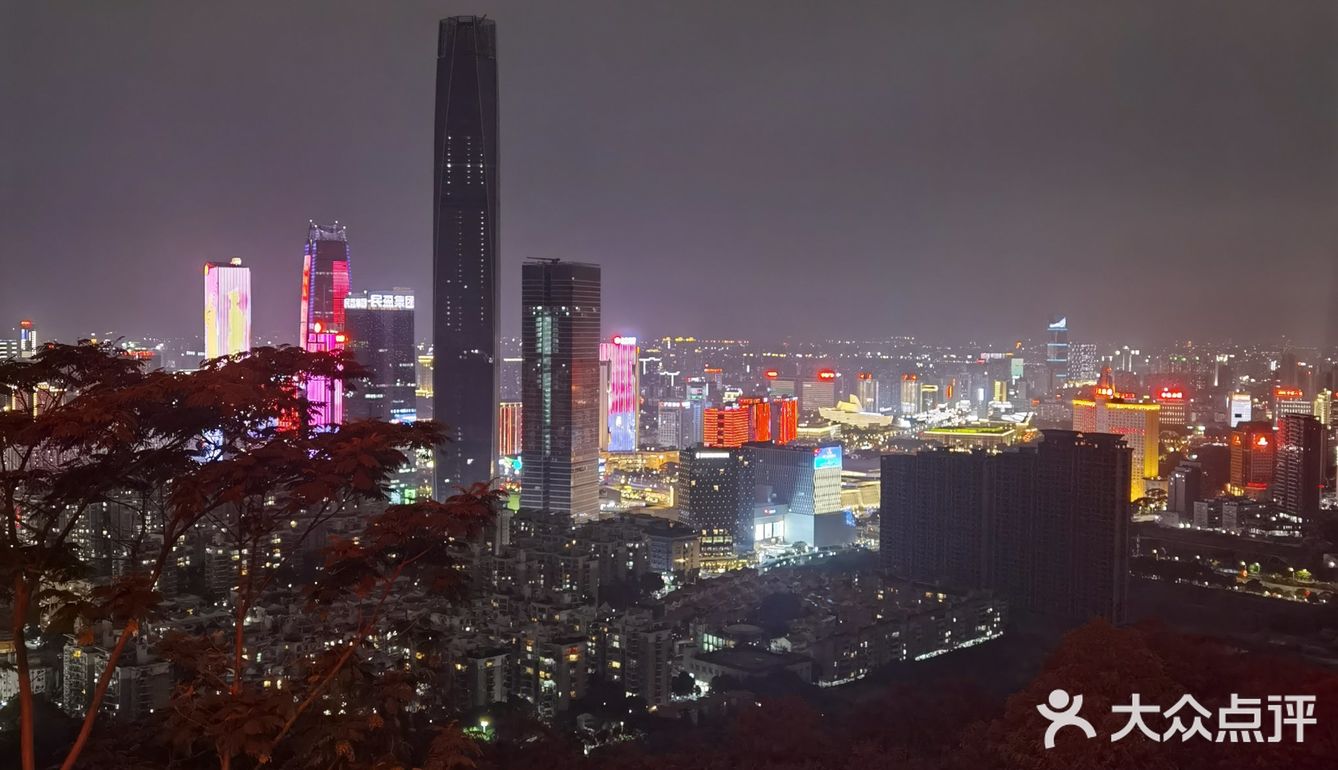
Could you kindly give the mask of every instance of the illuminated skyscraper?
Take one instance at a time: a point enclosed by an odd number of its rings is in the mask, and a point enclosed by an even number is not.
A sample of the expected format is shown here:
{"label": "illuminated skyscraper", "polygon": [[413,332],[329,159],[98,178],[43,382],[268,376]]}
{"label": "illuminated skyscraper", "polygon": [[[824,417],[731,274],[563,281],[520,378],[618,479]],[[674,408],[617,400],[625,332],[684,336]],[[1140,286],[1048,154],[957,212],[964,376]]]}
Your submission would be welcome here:
{"label": "illuminated skyscraper", "polygon": [[1075,343],[1069,347],[1069,380],[1077,382],[1091,382],[1099,376],[1097,345],[1093,343]]}
{"label": "illuminated skyscraper", "polygon": [[738,447],[749,440],[749,409],[737,406],[730,407],[715,407],[704,409],[705,421],[704,444],[709,447]]}
{"label": "illuminated skyscraper", "polygon": [[606,427],[608,438],[607,450],[617,452],[635,451],[637,446],[639,406],[639,374],[637,338],[625,336],[614,336],[612,342],[600,342],[600,360],[608,363]]}
{"label": "illuminated skyscraper", "polygon": [[1067,380],[1069,375],[1069,335],[1066,316],[1052,316],[1047,326],[1047,362],[1056,383],[1061,384]]}
{"label": "illuminated skyscraper", "polygon": [[1276,456],[1273,426],[1269,421],[1246,421],[1235,426],[1230,437],[1230,467],[1228,481],[1228,491],[1232,494],[1258,498],[1266,496],[1272,483]]}
{"label": "illuminated skyscraper", "polygon": [[910,416],[916,414],[920,411],[920,388],[917,374],[908,372],[901,375],[900,398],[900,413],[904,416]]}
{"label": "illuminated skyscraper", "polygon": [[242,265],[241,258],[233,258],[228,262],[207,262],[204,267],[205,289],[205,356],[210,359],[226,355],[234,355],[249,351],[251,347],[251,329],[252,325],[250,268]]}
{"label": "illuminated skyscraper", "polygon": [[1249,393],[1231,393],[1229,400],[1229,426],[1235,428],[1243,422],[1248,422],[1252,420],[1252,399]]}
{"label": "illuminated skyscraper", "polygon": [[697,446],[680,452],[680,466],[675,498],[683,520],[705,534],[712,535],[721,546],[727,545],[735,553],[751,552],[753,544],[753,480],[743,451],[737,448],[709,448]]}
{"label": "illuminated skyscraper", "polygon": [[1146,492],[1145,479],[1156,479],[1159,474],[1160,405],[1132,399],[1115,392],[1110,367],[1104,367],[1092,397],[1073,400],[1072,430],[1087,433],[1107,433],[1122,436],[1132,451],[1132,465],[1130,499],[1142,498]]}
{"label": "illuminated skyscraper", "polygon": [[458,486],[490,480],[497,455],[497,440],[500,282],[498,241],[499,177],[497,45],[495,21],[481,17],[460,16],[443,19],[439,26],[434,154],[433,257],[434,419],[445,425],[453,440],[438,447],[435,458],[438,495],[447,496]]}
{"label": "illuminated skyscraper", "polygon": [[737,406],[748,411],[748,432],[750,441],[759,441],[764,442],[772,440],[773,417],[770,401],[765,397],[740,397],[737,402]]}
{"label": "illuminated skyscraper", "polygon": [[305,341],[309,333],[339,332],[344,330],[344,297],[348,294],[350,283],[350,254],[346,226],[337,222],[331,225],[322,225],[310,222],[304,254],[299,341]]}
{"label": "illuminated skyscraper", "polygon": [[857,395],[860,401],[862,410],[866,412],[877,412],[879,407],[879,394],[878,381],[871,372],[864,371],[857,374]]}
{"label": "illuminated skyscraper", "polygon": [[1279,422],[1284,415],[1312,415],[1314,406],[1313,401],[1304,397],[1304,392],[1299,388],[1294,387],[1276,386],[1274,390],[1273,414],[1275,423]]}
{"label": "illuminated skyscraper", "polygon": [[651,443],[660,448],[687,448],[698,443],[690,434],[692,420],[690,410],[692,405],[686,401],[663,401],[656,402],[656,426],[655,439]]}
{"label": "illuminated skyscraper", "polygon": [[358,384],[355,391],[345,395],[345,414],[348,419],[369,419],[387,422],[412,422],[417,418],[416,397],[415,298],[409,289],[387,291],[349,295],[344,300],[347,334],[347,347],[360,365],[368,371],[369,376]]}
{"label": "illuminated skyscraper", "polygon": [[784,509],[783,539],[790,543],[802,542],[817,548],[849,545],[854,539],[853,520],[846,515],[841,505],[842,446],[838,443],[782,446],[762,442],[746,444],[743,449],[751,471],[757,503]]}
{"label": "illuminated skyscraper", "polygon": [[499,452],[502,457],[515,457],[520,454],[523,444],[523,411],[521,402],[502,402],[499,406]]}
{"label": "illuminated skyscraper", "polygon": [[554,261],[527,261],[522,267],[522,346],[524,362],[523,390],[522,507],[559,513],[593,514],[598,512],[599,403],[600,269],[597,265]]}
{"label": "illuminated skyscraper", "polygon": [[799,410],[797,400],[792,396],[772,396],[771,401],[771,413],[773,421],[772,430],[772,439],[776,444],[783,445],[789,444],[797,439]]}
{"label": "illuminated skyscraper", "polygon": [[1326,388],[1320,390],[1317,394],[1313,402],[1313,414],[1318,421],[1326,428],[1332,427],[1333,405],[1334,392]]}
{"label": "illuminated skyscraper", "polygon": [[18,339],[0,339],[0,361],[12,358],[28,359],[34,356],[38,348],[37,333],[32,321],[24,318],[18,325]]}
{"label": "illuminated skyscraper", "polygon": [[1179,427],[1186,426],[1186,400],[1184,391],[1177,387],[1163,387],[1158,393],[1155,400],[1160,407],[1160,422],[1165,425]]}
{"label": "illuminated skyscraper", "polygon": [[[332,352],[343,348],[346,341],[344,299],[348,294],[350,282],[350,256],[346,227],[337,222],[331,225],[319,225],[311,221],[305,248],[302,280],[300,345],[310,352]],[[313,421],[319,427],[343,422],[343,382],[318,377],[309,379],[306,384],[306,396],[314,408]]]}
{"label": "illuminated skyscraper", "polygon": [[836,402],[836,383],[837,373],[830,369],[820,369],[812,379],[807,379],[800,382],[799,402],[801,410],[805,412],[816,412],[821,409],[834,407]]}

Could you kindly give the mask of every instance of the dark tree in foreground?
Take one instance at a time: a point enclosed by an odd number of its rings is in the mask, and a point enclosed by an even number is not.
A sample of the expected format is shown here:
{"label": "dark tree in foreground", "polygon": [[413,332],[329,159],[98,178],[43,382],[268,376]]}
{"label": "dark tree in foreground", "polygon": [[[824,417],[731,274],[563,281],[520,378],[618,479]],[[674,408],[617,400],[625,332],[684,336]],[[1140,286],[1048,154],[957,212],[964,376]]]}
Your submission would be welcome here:
{"label": "dark tree in foreground", "polygon": [[[143,364],[104,344],[48,345],[30,361],[0,361],[0,493],[4,522],[0,543],[0,601],[9,606],[18,682],[17,717],[19,767],[36,770],[35,714],[27,643],[41,634],[73,629],[83,641],[94,622],[110,622],[117,632],[69,749],[56,758],[63,770],[74,767],[89,746],[111,681],[123,653],[161,602],[157,584],[184,537],[205,526],[235,553],[231,629],[201,638],[171,637],[161,647],[186,675],[173,700],[169,724],[176,748],[197,754],[203,745],[225,769],[239,756],[263,764],[301,739],[307,754],[347,752],[359,735],[334,719],[311,721],[313,708],[344,688],[382,689],[384,714],[405,701],[404,683],[358,671],[359,653],[399,588],[412,581],[431,590],[447,590],[454,578],[448,553],[452,539],[470,535],[490,514],[494,499],[486,489],[469,490],[451,501],[392,506],[369,518],[356,538],[331,543],[321,579],[301,592],[314,611],[338,607],[342,613],[330,623],[332,643],[324,656],[294,663],[304,676],[281,694],[246,680],[246,614],[270,589],[297,545],[340,511],[385,501],[390,477],[417,452],[444,441],[442,431],[428,421],[416,424],[355,423],[328,430],[312,424],[301,384],[310,378],[349,379],[361,373],[343,354],[313,354],[294,348],[263,348],[242,356],[211,361],[194,373],[144,372]],[[109,511],[127,525],[117,530],[115,569],[94,571],[79,547],[78,533],[88,528],[93,511]],[[100,734],[100,766],[118,762],[135,731],[124,726]],[[337,726],[345,731],[339,741],[321,739]],[[270,546],[284,529],[284,550]],[[144,751],[160,750],[152,737]]]}

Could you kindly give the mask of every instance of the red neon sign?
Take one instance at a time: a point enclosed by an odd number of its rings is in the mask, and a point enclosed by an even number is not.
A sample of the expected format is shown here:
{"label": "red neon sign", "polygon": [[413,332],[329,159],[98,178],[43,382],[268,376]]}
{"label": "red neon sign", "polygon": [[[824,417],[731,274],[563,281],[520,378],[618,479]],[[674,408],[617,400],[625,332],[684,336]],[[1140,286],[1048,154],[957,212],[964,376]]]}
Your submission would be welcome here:
{"label": "red neon sign", "polygon": [[837,377],[836,372],[830,369],[823,369],[818,371],[817,376],[820,380],[833,380]]}

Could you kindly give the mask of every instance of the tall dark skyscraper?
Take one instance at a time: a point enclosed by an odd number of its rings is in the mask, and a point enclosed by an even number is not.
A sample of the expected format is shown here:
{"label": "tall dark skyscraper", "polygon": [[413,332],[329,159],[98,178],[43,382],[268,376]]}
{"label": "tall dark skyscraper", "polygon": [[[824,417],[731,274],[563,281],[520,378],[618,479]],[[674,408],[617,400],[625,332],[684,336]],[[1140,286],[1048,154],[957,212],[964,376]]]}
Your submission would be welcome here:
{"label": "tall dark skyscraper", "polygon": [[416,353],[414,341],[415,297],[410,289],[397,289],[347,296],[344,301],[347,330],[347,347],[361,366],[367,370],[368,377],[358,382],[354,391],[345,395],[345,415],[347,419],[369,419],[387,422],[411,422],[416,419]]}
{"label": "tall dark skyscraper", "polygon": [[1283,511],[1311,523],[1320,513],[1320,498],[1325,476],[1323,440],[1324,433],[1322,424],[1311,415],[1285,414],[1279,418],[1276,445],[1276,469],[1274,477],[1275,495]]}
{"label": "tall dark skyscraper", "polygon": [[545,260],[524,263],[522,270],[522,396],[522,507],[569,514],[593,514],[598,512],[599,422],[600,267],[596,265]]}
{"label": "tall dark skyscraper", "polygon": [[447,496],[457,487],[491,479],[497,457],[499,271],[498,81],[495,21],[480,17],[460,16],[441,20],[439,31],[434,157],[433,286],[433,394],[434,419],[446,425],[453,440],[438,448],[435,459],[437,494]]}

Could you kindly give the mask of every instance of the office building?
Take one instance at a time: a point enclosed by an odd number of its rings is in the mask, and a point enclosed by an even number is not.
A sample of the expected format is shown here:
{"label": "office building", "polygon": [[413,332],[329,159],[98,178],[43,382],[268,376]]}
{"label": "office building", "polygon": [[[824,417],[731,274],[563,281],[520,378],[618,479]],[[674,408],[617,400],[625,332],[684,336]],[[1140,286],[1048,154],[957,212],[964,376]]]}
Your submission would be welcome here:
{"label": "office building", "polygon": [[802,411],[815,413],[824,408],[832,408],[836,402],[836,372],[830,369],[823,369],[818,371],[812,379],[806,379],[800,382],[799,404]]}
{"label": "office building", "polygon": [[1244,422],[1252,421],[1252,399],[1248,393],[1232,393],[1229,398],[1228,408],[1229,414],[1229,427],[1234,428]]}
{"label": "office building", "polygon": [[351,294],[344,298],[347,349],[352,353],[357,363],[367,371],[367,376],[358,380],[351,392],[345,395],[345,415],[347,419],[367,419],[388,422],[413,422],[416,418],[417,357],[414,341],[415,319],[415,297],[410,289],[396,289],[391,291]]}
{"label": "office building", "polygon": [[599,408],[600,269],[597,265],[537,259],[522,265],[522,345],[525,370],[523,380],[522,507],[557,513],[592,515],[598,512]]}
{"label": "office building", "polygon": [[742,449],[734,448],[717,449],[700,446],[680,451],[680,464],[676,498],[682,520],[707,536],[711,536],[711,543],[722,543],[727,539],[728,550],[737,554],[751,552],[753,545],[753,479],[750,466]]}
{"label": "office building", "polygon": [[1286,415],[1297,415],[1312,416],[1314,406],[1312,400],[1306,398],[1301,388],[1279,386],[1274,388],[1273,394],[1274,398],[1273,413],[1275,424],[1280,423],[1281,418]]}
{"label": "office building", "polygon": [[1096,380],[1099,375],[1099,367],[1097,345],[1093,343],[1075,343],[1069,346],[1069,381],[1077,383],[1088,383]]}
{"label": "office building", "polygon": [[1185,427],[1187,422],[1186,396],[1182,389],[1174,387],[1163,387],[1157,393],[1155,401],[1159,406],[1159,424],[1170,427]]}
{"label": "office building", "polygon": [[765,516],[767,507],[777,507],[784,511],[783,539],[790,544],[803,543],[816,548],[843,546],[854,542],[853,520],[845,514],[841,502],[841,474],[843,465],[842,446],[834,442],[815,445],[779,445],[772,443],[754,442],[743,446],[751,470],[754,490],[754,503],[762,508]]}
{"label": "office building", "polygon": [[1105,366],[1091,398],[1079,398],[1072,401],[1073,414],[1072,427],[1074,431],[1086,433],[1107,433],[1122,436],[1133,453],[1133,471],[1130,488],[1130,499],[1142,498],[1146,493],[1145,479],[1155,479],[1159,476],[1160,405],[1141,401],[1116,392],[1110,368]]}
{"label": "office building", "polygon": [[688,401],[667,400],[656,402],[656,428],[654,445],[661,448],[676,449],[684,448],[700,443],[700,436],[694,436],[690,428],[692,421],[690,411],[691,405]]}
{"label": "office building", "polygon": [[792,396],[772,396],[770,400],[771,404],[770,411],[773,422],[771,432],[772,441],[779,445],[786,445],[795,441],[798,436],[798,428],[799,408],[797,400]]}
{"label": "office building", "polygon": [[745,396],[737,399],[735,404],[740,408],[746,410],[748,415],[748,441],[772,441],[774,420],[772,413],[771,402],[765,397]]}
{"label": "office building", "polygon": [[504,401],[499,406],[499,431],[498,444],[500,457],[514,458],[520,455],[523,447],[523,408],[521,402],[513,401]]}
{"label": "office building", "polygon": [[1066,316],[1055,315],[1051,317],[1047,327],[1047,344],[1046,348],[1047,362],[1052,377],[1055,383],[1061,385],[1069,378],[1069,334]]}
{"label": "office building", "polygon": [[628,336],[614,336],[611,342],[601,342],[599,346],[600,360],[607,364],[608,375],[606,395],[605,428],[608,438],[605,449],[617,452],[628,452],[637,450],[638,423],[640,404],[640,389],[637,338]]}
{"label": "office building", "polygon": [[[309,352],[337,352],[345,347],[346,331],[344,300],[349,293],[351,262],[346,227],[338,222],[328,226],[310,222],[304,253],[300,321],[300,345]],[[316,428],[343,423],[344,389],[342,381],[323,377],[311,377],[305,384],[306,396],[312,407],[311,418]]]}
{"label": "office building", "polygon": [[879,412],[879,384],[872,372],[862,371],[857,373],[856,378],[857,396],[863,411],[870,412]]}
{"label": "office building", "polygon": [[1321,423],[1310,415],[1285,414],[1279,419],[1276,440],[1276,468],[1274,478],[1275,497],[1282,511],[1309,523],[1319,515],[1321,494],[1325,479],[1324,429]]}
{"label": "office building", "polygon": [[1332,426],[1334,392],[1326,388],[1320,390],[1317,394],[1313,402],[1313,415],[1326,429]]}
{"label": "office building", "polygon": [[1230,452],[1230,461],[1227,491],[1233,495],[1261,498],[1266,496],[1272,484],[1276,458],[1273,425],[1267,421],[1251,421],[1238,424],[1232,431],[1229,442]]}
{"label": "office building", "polygon": [[39,347],[38,337],[36,329],[32,321],[27,319],[20,321],[19,328],[20,333],[18,357],[21,359],[30,359],[35,355]]}
{"label": "office building", "polygon": [[1168,512],[1176,515],[1180,522],[1192,521],[1195,503],[1207,497],[1208,488],[1202,463],[1194,461],[1186,460],[1179,463],[1171,474],[1168,485]]}
{"label": "office building", "polygon": [[250,268],[242,265],[241,258],[233,258],[228,262],[207,262],[204,267],[205,299],[205,358],[210,359],[222,356],[236,355],[250,350],[252,325]]}
{"label": "office building", "polygon": [[907,417],[917,414],[921,411],[920,404],[920,387],[918,374],[908,372],[901,375],[900,396],[900,414]]}
{"label": "office building", "polygon": [[1043,441],[994,454],[941,450],[883,456],[880,552],[885,568],[896,577],[958,588],[990,588],[1005,597],[1014,608],[1080,622],[1096,616],[1119,622],[1124,613],[1127,586],[1131,453],[1119,436],[1046,429]]}
{"label": "office building", "polygon": [[434,144],[433,209],[433,380],[433,418],[449,427],[452,440],[438,447],[435,456],[438,495],[444,495],[459,486],[490,480],[497,455],[497,437],[500,283],[498,234],[499,180],[497,41],[495,21],[483,17],[460,16],[443,19],[439,25]]}
{"label": "office building", "polygon": [[706,446],[719,448],[738,447],[749,440],[749,410],[736,406],[731,407],[711,407],[704,410],[704,442]]}
{"label": "office building", "polygon": [[32,358],[38,350],[38,340],[36,328],[30,319],[22,319],[18,326],[18,337],[14,339],[0,339],[0,361],[12,358],[27,359]]}

